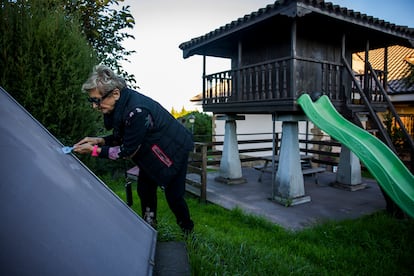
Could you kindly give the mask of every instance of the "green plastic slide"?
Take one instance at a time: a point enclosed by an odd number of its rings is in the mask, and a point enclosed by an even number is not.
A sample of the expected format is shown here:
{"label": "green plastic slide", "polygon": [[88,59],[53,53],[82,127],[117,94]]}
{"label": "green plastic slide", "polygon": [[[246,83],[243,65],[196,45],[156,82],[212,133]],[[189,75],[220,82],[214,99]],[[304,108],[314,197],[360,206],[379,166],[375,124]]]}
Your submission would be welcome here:
{"label": "green plastic slide", "polygon": [[414,176],[397,156],[380,140],[371,134],[347,120],[339,114],[326,95],[322,96],[314,103],[308,94],[304,94],[298,98],[298,103],[311,121],[318,127],[350,149],[365,165],[383,189],[401,209],[405,211],[410,217],[414,218]]}

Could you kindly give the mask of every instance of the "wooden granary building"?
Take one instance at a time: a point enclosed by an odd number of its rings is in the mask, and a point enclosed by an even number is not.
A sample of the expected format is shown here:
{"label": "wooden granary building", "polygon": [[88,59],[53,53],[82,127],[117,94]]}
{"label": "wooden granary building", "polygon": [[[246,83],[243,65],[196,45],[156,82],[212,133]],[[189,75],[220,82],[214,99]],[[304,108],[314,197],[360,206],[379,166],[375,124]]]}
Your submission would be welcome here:
{"label": "wooden granary building", "polygon": [[[363,125],[372,129],[379,138],[393,149],[393,144],[378,114],[388,111],[392,114],[402,131],[406,130],[392,104],[386,95],[388,90],[387,71],[387,48],[394,45],[414,48],[414,29],[396,25],[374,17],[321,0],[280,0],[206,34],[192,39],[179,45],[185,59],[197,54],[206,57],[217,57],[231,59],[231,70],[206,75],[205,63],[203,69],[203,87],[202,106],[204,111],[222,114],[231,119],[241,114],[272,114],[276,120],[291,121],[293,117],[304,115],[296,100],[305,92],[316,98],[320,95],[327,95],[338,111],[348,119],[363,126],[358,120],[363,113],[368,123]],[[369,50],[384,48],[384,61],[382,70],[373,69],[369,61]],[[352,68],[352,55],[358,52],[365,52],[365,64],[362,78],[356,76]],[[412,137],[405,131],[408,146],[413,150]]]}

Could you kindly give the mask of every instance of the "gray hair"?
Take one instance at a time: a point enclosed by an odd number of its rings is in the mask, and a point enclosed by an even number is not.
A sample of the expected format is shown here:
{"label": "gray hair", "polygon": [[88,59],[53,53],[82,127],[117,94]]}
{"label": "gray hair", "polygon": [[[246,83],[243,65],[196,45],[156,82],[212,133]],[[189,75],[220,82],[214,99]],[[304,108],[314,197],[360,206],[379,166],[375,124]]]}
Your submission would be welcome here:
{"label": "gray hair", "polygon": [[90,74],[88,78],[82,86],[82,90],[87,92],[94,89],[98,89],[99,92],[102,96],[117,88],[121,90],[126,87],[126,83],[124,79],[116,74],[108,67],[104,65],[99,65],[94,68],[92,73]]}

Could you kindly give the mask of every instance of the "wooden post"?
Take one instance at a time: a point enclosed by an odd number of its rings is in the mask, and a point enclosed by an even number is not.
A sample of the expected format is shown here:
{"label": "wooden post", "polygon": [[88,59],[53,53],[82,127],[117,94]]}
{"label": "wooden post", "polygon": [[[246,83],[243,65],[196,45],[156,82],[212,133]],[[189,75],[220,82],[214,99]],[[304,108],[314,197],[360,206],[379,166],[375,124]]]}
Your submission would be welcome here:
{"label": "wooden post", "polygon": [[201,178],[200,197],[200,202],[205,203],[207,202],[207,193],[206,189],[207,183],[207,144],[204,143],[201,147],[201,154],[202,158],[201,167]]}

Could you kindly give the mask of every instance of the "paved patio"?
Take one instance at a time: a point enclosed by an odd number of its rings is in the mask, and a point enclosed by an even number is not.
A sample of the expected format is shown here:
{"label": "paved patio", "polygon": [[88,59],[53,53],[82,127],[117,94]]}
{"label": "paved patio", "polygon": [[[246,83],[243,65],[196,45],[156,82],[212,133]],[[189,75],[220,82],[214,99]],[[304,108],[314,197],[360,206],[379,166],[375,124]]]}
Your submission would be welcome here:
{"label": "paved patio", "polygon": [[[309,176],[305,177],[305,195],[310,196],[311,201],[303,204],[287,207],[281,205],[268,199],[272,197],[272,187],[271,174],[264,174],[262,178],[262,182],[258,182],[259,172],[251,168],[245,167],[242,171],[247,183],[234,185],[230,185],[218,182],[214,180],[218,173],[214,172],[208,174],[207,187],[207,200],[228,209],[233,209],[237,207],[250,214],[261,216],[287,229],[294,230],[299,230],[327,220],[338,220],[351,219],[373,213],[379,210],[385,209],[385,202],[378,184],[373,179],[362,179],[365,184],[367,188],[353,192],[332,187],[330,184],[335,181],[335,173],[330,172],[320,173],[318,177],[319,183],[316,184],[314,178]],[[189,188],[188,192],[193,192]]]}
{"label": "paved patio", "polygon": [[[248,183],[233,185],[225,184],[214,180],[218,173],[209,173],[207,184],[207,200],[228,209],[239,208],[247,213],[263,217],[287,229],[294,230],[299,230],[327,220],[338,220],[351,219],[372,213],[385,208],[385,201],[376,182],[370,179],[362,179],[366,185],[365,189],[351,192],[330,186],[335,180],[335,173],[325,172],[318,175],[318,184],[315,183],[315,179],[309,176],[305,177],[305,189],[306,195],[311,197],[311,201],[300,205],[286,207],[268,199],[272,196],[271,174],[265,173],[261,182],[258,182],[259,172],[252,168],[243,168],[243,175]],[[154,270],[154,276],[190,275],[191,271],[186,248],[184,242],[164,242],[157,244],[156,264]],[[189,192],[197,194],[196,189],[188,189]]]}

